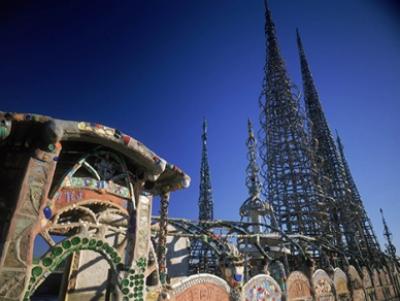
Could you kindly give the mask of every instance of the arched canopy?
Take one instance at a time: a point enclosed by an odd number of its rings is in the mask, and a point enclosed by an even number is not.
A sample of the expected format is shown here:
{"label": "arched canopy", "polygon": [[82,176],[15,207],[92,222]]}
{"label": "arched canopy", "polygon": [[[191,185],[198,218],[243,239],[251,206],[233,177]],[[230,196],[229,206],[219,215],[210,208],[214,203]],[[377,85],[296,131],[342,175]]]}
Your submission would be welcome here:
{"label": "arched canopy", "polygon": [[167,189],[171,191],[189,186],[190,179],[184,172],[174,165],[168,163],[140,142],[116,129],[93,123],[69,121],[54,119],[48,116],[34,114],[12,113],[0,112],[0,119],[10,124],[8,134],[1,139],[6,139],[17,144],[26,142],[20,140],[31,136],[31,142],[37,144],[36,147],[44,149],[51,148],[53,144],[60,142],[73,141],[77,142],[82,141],[96,145],[101,145],[109,148],[127,157],[138,168],[142,169],[144,178],[153,184],[147,189],[154,194],[158,194],[163,190]]}

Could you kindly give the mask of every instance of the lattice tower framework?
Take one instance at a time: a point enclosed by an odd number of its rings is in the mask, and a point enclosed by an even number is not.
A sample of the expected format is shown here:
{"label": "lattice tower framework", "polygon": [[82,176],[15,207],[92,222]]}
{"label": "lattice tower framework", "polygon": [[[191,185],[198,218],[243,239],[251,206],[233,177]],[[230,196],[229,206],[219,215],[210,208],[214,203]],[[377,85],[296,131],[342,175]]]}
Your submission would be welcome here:
{"label": "lattice tower framework", "polygon": [[308,117],[312,140],[316,155],[318,167],[320,174],[320,180],[325,192],[328,196],[328,205],[332,227],[335,231],[334,240],[332,244],[341,250],[345,249],[355,255],[362,256],[358,240],[355,238],[361,236],[354,224],[355,220],[359,219],[359,215],[357,211],[357,207],[352,201],[352,197],[348,187],[345,170],[339,154],[331,131],[321,104],[319,96],[304,49],[300,35],[297,29],[297,43],[300,61],[306,112]]}
{"label": "lattice tower framework", "polygon": [[[280,53],[275,32],[275,26],[272,20],[271,13],[265,0],[265,13],[266,21],[265,25],[267,56],[265,68],[265,77],[263,91],[260,97],[261,119],[261,154],[263,162],[263,176],[265,180],[264,190],[268,200],[272,202],[275,214],[280,228],[288,234],[302,234],[317,237],[324,237],[328,240],[333,238],[333,231],[330,224],[326,196],[319,182],[319,176],[311,143],[304,116],[300,106],[300,96],[293,93],[293,86],[288,76],[285,65]],[[321,251],[311,251],[321,259]]]}
{"label": "lattice tower framework", "polygon": [[202,144],[202,153],[200,175],[200,186],[199,203],[198,201],[199,207],[199,221],[206,220],[214,220],[213,203],[212,191],[210,171],[208,160],[207,137],[207,121],[205,120],[203,121]]}
{"label": "lattice tower framework", "polygon": [[356,206],[355,210],[359,217],[355,220],[352,221],[357,225],[360,236],[356,238],[359,240],[364,260],[371,264],[378,262],[381,257],[381,251],[379,243],[376,236],[370,219],[367,214],[357,187],[351,173],[350,168],[345,156],[344,151],[344,147],[338,134],[337,136],[337,144],[341,160],[344,167],[346,178],[348,184],[348,188],[346,188],[350,191],[352,198],[352,203]]}

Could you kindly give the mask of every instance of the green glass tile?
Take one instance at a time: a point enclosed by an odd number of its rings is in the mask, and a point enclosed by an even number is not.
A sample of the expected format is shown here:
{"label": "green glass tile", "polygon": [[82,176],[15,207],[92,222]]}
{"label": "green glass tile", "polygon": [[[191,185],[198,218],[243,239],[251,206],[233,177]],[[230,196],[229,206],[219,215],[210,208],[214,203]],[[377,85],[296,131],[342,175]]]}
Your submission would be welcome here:
{"label": "green glass tile", "polygon": [[53,248],[52,249],[51,251],[52,255],[56,256],[60,256],[62,254],[63,250],[61,247],[58,246]]}
{"label": "green glass tile", "polygon": [[42,262],[45,267],[49,267],[53,262],[53,260],[51,258],[47,257],[43,259]]}
{"label": "green glass tile", "polygon": [[71,246],[71,242],[68,240],[66,240],[62,242],[62,245],[64,249],[69,249]]}
{"label": "green glass tile", "polygon": [[37,266],[33,268],[32,271],[32,276],[37,277],[41,275],[43,271],[43,269],[39,266]]}
{"label": "green glass tile", "polygon": [[71,241],[72,245],[78,245],[81,241],[80,237],[73,237]]}

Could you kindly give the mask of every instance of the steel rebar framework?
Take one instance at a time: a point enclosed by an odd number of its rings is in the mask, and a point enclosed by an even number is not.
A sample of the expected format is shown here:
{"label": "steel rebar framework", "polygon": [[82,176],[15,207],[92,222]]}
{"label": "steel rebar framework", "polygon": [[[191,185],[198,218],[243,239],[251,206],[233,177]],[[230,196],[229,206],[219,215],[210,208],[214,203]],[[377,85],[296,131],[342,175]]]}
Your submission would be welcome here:
{"label": "steel rebar framework", "polygon": [[355,225],[355,221],[359,221],[360,217],[358,213],[357,207],[354,203],[349,190],[344,167],[336,146],[333,136],[327,122],[311,72],[300,36],[298,29],[297,32],[297,41],[303,84],[305,106],[311,132],[312,141],[314,145],[318,167],[320,174],[320,180],[325,192],[329,198],[328,209],[332,228],[335,232],[333,244],[341,249],[345,249],[349,252],[362,256],[359,244],[359,232]]}
{"label": "steel rebar framework", "polygon": [[387,242],[386,245],[386,251],[387,253],[391,258],[394,262],[398,262],[396,253],[396,249],[392,241],[392,234],[388,226],[384,216],[382,208],[381,207],[380,212],[382,217],[382,221],[384,226],[384,237],[385,237]]}
{"label": "steel rebar framework", "polygon": [[[202,153],[200,173],[199,211],[199,223],[198,227],[201,228],[203,222],[212,220],[214,219],[213,202],[210,172],[208,160],[207,137],[207,121],[203,120],[202,137]],[[196,239],[191,241],[190,260],[190,267],[191,273],[206,272],[212,272],[218,274],[218,259],[214,251],[204,239]]]}
{"label": "steel rebar framework", "polygon": [[377,239],[370,220],[367,214],[365,209],[360,195],[351,173],[349,166],[344,153],[344,149],[343,145],[339,136],[337,136],[337,144],[341,160],[344,167],[346,178],[348,185],[347,189],[350,191],[352,199],[352,204],[354,204],[358,217],[355,221],[358,228],[358,235],[357,239],[359,240],[362,254],[364,259],[366,259],[367,263],[378,265],[380,264],[379,261],[382,257],[382,253]]}
{"label": "steel rebar framework", "polygon": [[[248,165],[246,169],[246,184],[249,196],[240,208],[241,221],[250,222],[257,224],[261,222],[266,224],[267,220],[274,227],[276,227],[276,222],[272,208],[272,207],[268,202],[261,199],[261,185],[259,177],[260,168],[257,163],[257,144],[251,121],[248,119],[248,138],[246,142],[246,145],[248,149],[247,155],[248,161]],[[251,231],[259,233],[263,230],[259,226],[255,226]]]}
{"label": "steel rebar framework", "polygon": [[212,191],[208,159],[207,140],[207,124],[206,120],[203,121],[202,144],[202,153],[200,175],[200,184],[199,207],[199,220],[213,220],[214,216],[213,211],[213,204]]}
{"label": "steel rebar framework", "polygon": [[[319,177],[311,144],[304,117],[300,107],[299,98],[293,92],[293,87],[287,74],[284,62],[280,54],[270,10],[265,2],[266,9],[265,13],[266,19],[265,29],[267,41],[267,60],[265,68],[265,78],[263,92],[260,98],[262,135],[262,141],[261,151],[263,162],[263,176],[267,184],[264,188],[268,200],[272,203],[280,228],[288,234],[301,234],[316,237],[323,235],[328,239],[332,239],[332,231],[327,212],[327,199],[319,182]],[[310,250],[316,256],[323,259],[317,250]]]}

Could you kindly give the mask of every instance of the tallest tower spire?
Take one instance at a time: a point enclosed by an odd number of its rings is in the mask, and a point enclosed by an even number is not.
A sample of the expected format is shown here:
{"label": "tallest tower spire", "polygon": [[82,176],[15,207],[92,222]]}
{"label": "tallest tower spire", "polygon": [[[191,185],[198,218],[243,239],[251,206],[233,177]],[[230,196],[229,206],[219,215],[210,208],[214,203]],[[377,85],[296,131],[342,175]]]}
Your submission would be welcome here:
{"label": "tallest tower spire", "polygon": [[290,93],[291,87],[290,79],[288,77],[284,61],[280,53],[276,32],[275,25],[272,19],[272,15],[270,10],[268,4],[267,0],[264,0],[265,10],[265,32],[266,40],[267,62],[265,68],[265,79],[267,82],[277,80],[279,79],[279,83],[276,82],[285,93]]}
{"label": "tallest tower spire", "polygon": [[200,185],[199,208],[199,221],[208,220],[213,220],[214,216],[213,215],[213,203],[211,183],[210,177],[210,173],[208,160],[207,139],[207,122],[204,118],[203,124],[202,139],[202,156],[201,160],[200,181]]}
{"label": "tallest tower spire", "polygon": [[274,60],[284,65],[284,62],[280,54],[276,33],[275,25],[272,19],[272,15],[270,10],[268,4],[267,0],[264,0],[265,12],[265,29],[267,48],[269,58],[274,58]]}
{"label": "tallest tower spire", "polygon": [[320,236],[323,232],[328,238],[331,232],[327,227],[325,210],[319,206],[325,204],[324,195],[319,184],[313,155],[305,125],[305,119],[299,107],[299,100],[292,91],[292,85],[288,76],[285,65],[279,50],[274,23],[267,3],[265,0],[265,26],[267,58],[265,69],[265,80],[262,94],[260,98],[262,134],[261,145],[263,164],[263,170],[267,170],[263,175],[268,186],[263,188],[268,200],[272,203],[280,229],[289,234],[304,234],[312,236]]}

